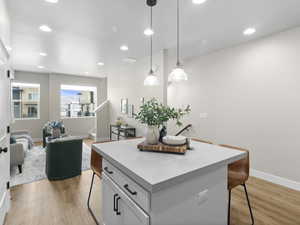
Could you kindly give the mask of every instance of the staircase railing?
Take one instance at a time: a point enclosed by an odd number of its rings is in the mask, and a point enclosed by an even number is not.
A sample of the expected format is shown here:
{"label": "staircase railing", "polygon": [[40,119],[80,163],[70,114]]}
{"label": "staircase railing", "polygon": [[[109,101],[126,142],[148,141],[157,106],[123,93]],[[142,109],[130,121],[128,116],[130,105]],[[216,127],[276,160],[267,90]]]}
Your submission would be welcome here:
{"label": "staircase railing", "polygon": [[102,110],[109,102],[109,100],[106,100],[98,106],[94,111],[94,113],[98,113],[97,112]]}
{"label": "staircase railing", "polygon": [[100,141],[108,139],[109,120],[109,100],[106,100],[100,104],[94,111],[94,112],[96,116],[96,124],[95,137],[96,141]]}

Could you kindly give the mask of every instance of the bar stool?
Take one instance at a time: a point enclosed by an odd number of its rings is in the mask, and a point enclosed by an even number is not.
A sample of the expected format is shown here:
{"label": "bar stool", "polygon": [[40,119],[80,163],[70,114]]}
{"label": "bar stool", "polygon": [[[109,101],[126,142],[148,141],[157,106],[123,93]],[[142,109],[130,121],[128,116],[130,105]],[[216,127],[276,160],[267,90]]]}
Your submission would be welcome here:
{"label": "bar stool", "polygon": [[204,143],[209,144],[213,144],[213,142],[201,139],[197,138],[192,138],[193,141]]}
{"label": "bar stool", "polygon": [[[102,156],[95,151],[92,146],[91,151],[91,162],[90,164],[92,172],[93,172],[92,179],[90,187],[90,189],[87,202],[88,209],[92,216],[96,224],[99,225],[99,223],[96,218],[91,208],[90,207],[90,199],[94,182],[94,178],[96,174],[101,180],[102,172]],[[96,142],[99,143],[114,142],[112,141],[106,141],[102,142]],[[94,144],[96,144],[95,142]]]}
{"label": "bar stool", "polygon": [[247,153],[247,157],[231,164],[228,167],[228,189],[229,193],[228,210],[228,225],[230,225],[230,217],[231,197],[231,193],[232,189],[240,185],[243,186],[245,193],[252,222],[252,225],[254,225],[254,218],[247,190],[246,183],[249,177],[249,151],[245,149],[233,146],[227,145],[219,145],[219,146],[236,150],[243,151]]}

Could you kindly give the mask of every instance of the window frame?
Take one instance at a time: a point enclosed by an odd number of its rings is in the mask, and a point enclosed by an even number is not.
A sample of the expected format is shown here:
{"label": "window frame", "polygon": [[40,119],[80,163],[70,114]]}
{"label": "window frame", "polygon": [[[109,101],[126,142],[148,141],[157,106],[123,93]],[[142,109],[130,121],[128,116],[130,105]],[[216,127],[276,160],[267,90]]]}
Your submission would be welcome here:
{"label": "window frame", "polygon": [[[40,108],[41,102],[40,103],[41,95],[41,91],[40,84],[38,83],[19,82],[18,82],[12,82],[11,85],[11,90],[12,98],[11,96],[12,107],[13,113],[12,113],[14,121],[31,120],[40,120]],[[14,103],[16,102],[20,102],[18,103],[22,104],[22,99],[18,100],[15,100],[13,97],[13,88],[16,87],[20,87],[37,88],[38,90],[38,98],[36,101],[34,100],[29,100],[28,102],[37,102],[37,117],[25,118],[22,117],[22,113],[21,111],[20,118],[16,118],[15,116]]]}
{"label": "window frame", "polygon": [[60,86],[60,90],[59,94],[60,98],[60,117],[62,120],[77,119],[92,119],[96,118],[96,114],[93,116],[69,117],[63,116],[61,115],[62,111],[61,112],[62,106],[62,98],[61,91],[64,90],[81,91],[89,91],[88,88],[89,90],[94,92],[94,99],[95,109],[97,106],[98,94],[98,90],[97,86],[76,85],[66,84],[61,84]]}

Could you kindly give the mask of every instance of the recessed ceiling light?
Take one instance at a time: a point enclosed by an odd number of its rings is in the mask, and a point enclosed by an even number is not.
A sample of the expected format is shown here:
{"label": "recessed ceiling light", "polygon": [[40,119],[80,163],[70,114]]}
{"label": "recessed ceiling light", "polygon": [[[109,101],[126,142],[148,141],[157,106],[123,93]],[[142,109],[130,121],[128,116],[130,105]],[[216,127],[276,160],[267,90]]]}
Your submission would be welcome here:
{"label": "recessed ceiling light", "polygon": [[123,61],[123,62],[130,63],[134,63],[138,61],[136,59],[131,57],[126,57],[128,58],[124,58]]}
{"label": "recessed ceiling light", "polygon": [[124,45],[123,44],[120,48],[120,50],[124,51],[128,51],[129,50],[128,46]]}
{"label": "recessed ceiling light", "polygon": [[39,69],[44,69],[46,67],[42,66],[38,66]]}
{"label": "recessed ceiling light", "polygon": [[244,35],[248,36],[254,34],[256,31],[256,29],[252,27],[245,29],[243,33]]}
{"label": "recessed ceiling light", "polygon": [[207,0],[193,0],[194,5],[195,4],[199,4],[197,5],[205,3]]}
{"label": "recessed ceiling light", "polygon": [[12,51],[12,47],[8,46],[5,46],[5,47],[8,52]]}
{"label": "recessed ceiling light", "polygon": [[206,45],[207,44],[207,40],[205,39],[201,41],[202,46],[203,45]]}
{"label": "recessed ceiling light", "polygon": [[53,3],[58,3],[59,0],[45,0],[46,2]]}
{"label": "recessed ceiling light", "polygon": [[114,33],[118,32],[118,27],[116,26],[112,26],[112,30]]}
{"label": "recessed ceiling light", "polygon": [[154,32],[151,28],[148,28],[144,30],[144,34],[147,36],[151,36],[155,33]]}
{"label": "recessed ceiling light", "polygon": [[45,32],[52,32],[52,29],[47,25],[42,25],[38,28],[42,31]]}
{"label": "recessed ceiling light", "polygon": [[44,57],[47,56],[47,53],[42,52],[38,54],[41,54],[39,55]]}
{"label": "recessed ceiling light", "polygon": [[98,62],[97,65],[102,66],[104,66],[104,63],[102,62]]}
{"label": "recessed ceiling light", "polygon": [[90,74],[88,73],[90,72],[85,72],[86,75]]}

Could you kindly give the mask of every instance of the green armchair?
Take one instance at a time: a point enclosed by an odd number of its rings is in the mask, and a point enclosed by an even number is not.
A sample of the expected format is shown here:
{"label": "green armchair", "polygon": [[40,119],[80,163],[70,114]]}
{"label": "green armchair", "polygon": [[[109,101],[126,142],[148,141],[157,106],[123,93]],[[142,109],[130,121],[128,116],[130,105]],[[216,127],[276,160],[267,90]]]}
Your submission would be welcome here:
{"label": "green armchair", "polygon": [[82,139],[71,137],[66,137],[68,138],[63,138],[51,140],[47,140],[46,157],[46,173],[49,180],[60,180],[69,178],[77,176],[81,174],[82,166]]}

